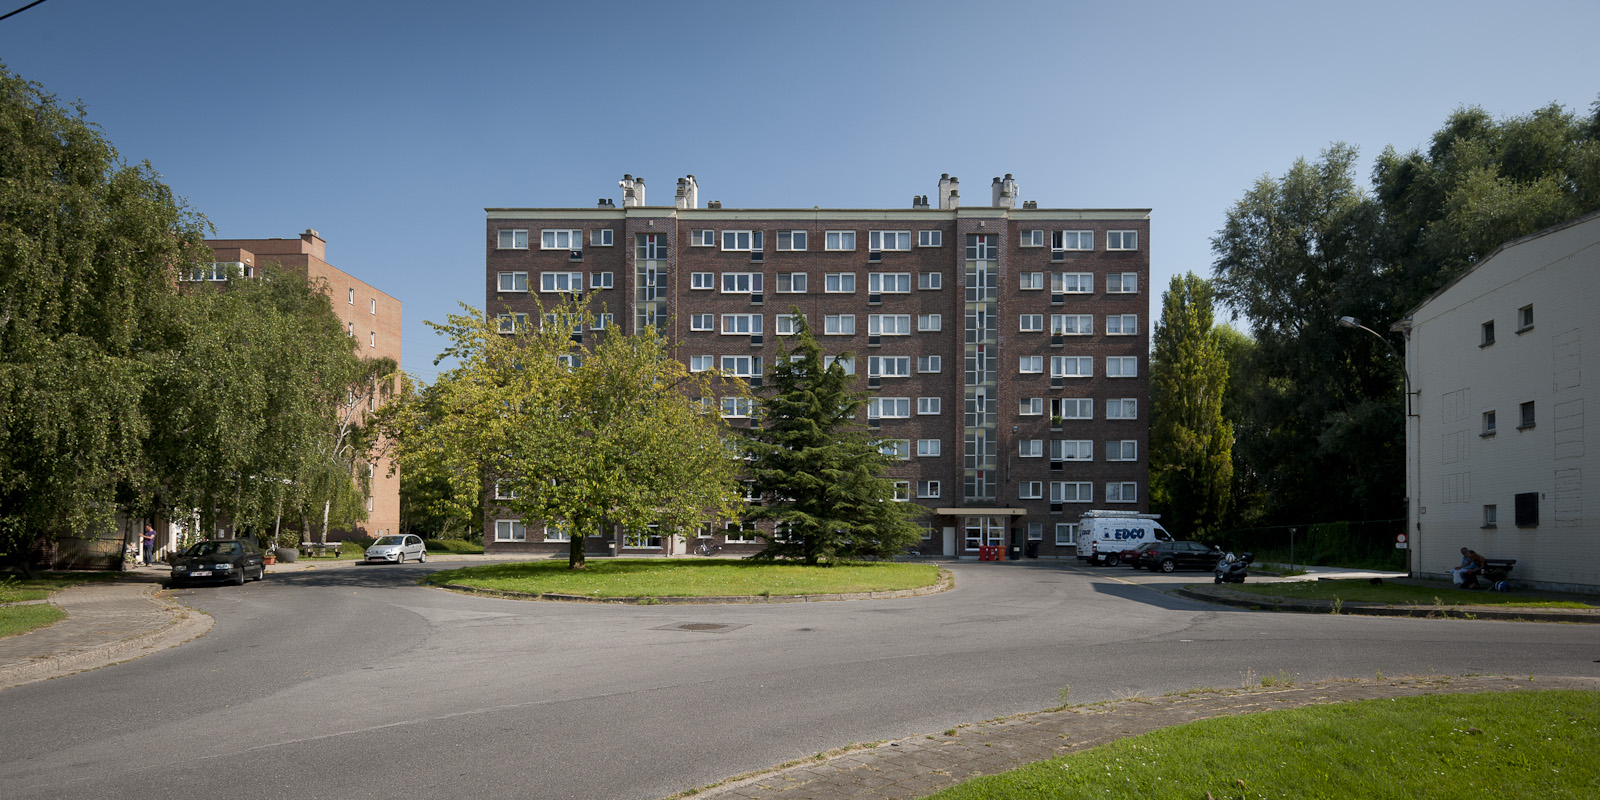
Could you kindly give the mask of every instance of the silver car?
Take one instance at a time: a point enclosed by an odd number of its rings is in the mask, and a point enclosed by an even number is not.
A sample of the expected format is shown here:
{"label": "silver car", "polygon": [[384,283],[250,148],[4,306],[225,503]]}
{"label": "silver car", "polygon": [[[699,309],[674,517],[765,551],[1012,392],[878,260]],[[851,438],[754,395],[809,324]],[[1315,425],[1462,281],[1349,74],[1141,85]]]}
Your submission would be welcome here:
{"label": "silver car", "polygon": [[389,535],[378,538],[365,552],[365,561],[370,562],[384,562],[405,563],[409,558],[420,562],[426,562],[427,556],[425,545],[422,539],[415,535]]}

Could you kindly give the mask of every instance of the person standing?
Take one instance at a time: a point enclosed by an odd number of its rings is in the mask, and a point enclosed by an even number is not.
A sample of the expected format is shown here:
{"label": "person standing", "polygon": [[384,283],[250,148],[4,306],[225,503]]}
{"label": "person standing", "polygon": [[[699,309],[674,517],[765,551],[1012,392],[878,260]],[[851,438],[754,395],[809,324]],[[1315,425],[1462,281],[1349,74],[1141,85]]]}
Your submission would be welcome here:
{"label": "person standing", "polygon": [[144,564],[148,566],[153,564],[156,538],[156,533],[153,527],[147,523],[145,530],[142,535],[142,539]]}

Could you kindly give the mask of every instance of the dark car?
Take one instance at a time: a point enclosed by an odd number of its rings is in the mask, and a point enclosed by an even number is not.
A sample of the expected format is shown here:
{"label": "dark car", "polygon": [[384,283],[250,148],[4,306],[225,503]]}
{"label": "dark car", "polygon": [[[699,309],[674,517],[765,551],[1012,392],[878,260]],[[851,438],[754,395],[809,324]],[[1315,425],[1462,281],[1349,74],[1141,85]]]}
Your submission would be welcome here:
{"label": "dark car", "polygon": [[1171,572],[1181,569],[1212,570],[1222,556],[1221,552],[1216,548],[1192,541],[1172,541],[1168,542],[1158,542],[1141,550],[1138,559],[1139,565],[1147,567],[1152,571]]}
{"label": "dark car", "polygon": [[241,586],[247,579],[261,580],[265,573],[264,552],[251,539],[236,540],[206,540],[198,542],[173,558],[170,580],[172,584],[207,582],[230,583]]}

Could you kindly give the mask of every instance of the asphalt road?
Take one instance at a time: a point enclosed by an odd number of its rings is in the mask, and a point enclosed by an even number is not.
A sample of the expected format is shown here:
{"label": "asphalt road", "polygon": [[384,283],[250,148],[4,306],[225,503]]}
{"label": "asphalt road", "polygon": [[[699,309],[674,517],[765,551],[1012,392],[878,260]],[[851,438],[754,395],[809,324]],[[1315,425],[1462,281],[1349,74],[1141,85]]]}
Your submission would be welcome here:
{"label": "asphalt road", "polygon": [[[180,600],[215,616],[217,625],[205,638],[131,662],[0,692],[0,794],[7,798],[350,798],[381,797],[654,798],[853,742],[895,738],[1055,705],[1066,686],[1072,703],[1244,683],[1279,674],[1299,680],[1420,674],[1600,675],[1600,626],[1283,614],[1216,607],[1163,594],[1161,588],[1209,579],[1206,574],[1153,575],[1132,570],[1026,563],[955,563],[956,589],[938,595],[895,600],[735,606],[610,606],[497,600],[417,587],[413,579],[439,565],[341,567],[275,575],[260,584],[181,590]],[[683,624],[727,626],[711,631],[683,630]]]}

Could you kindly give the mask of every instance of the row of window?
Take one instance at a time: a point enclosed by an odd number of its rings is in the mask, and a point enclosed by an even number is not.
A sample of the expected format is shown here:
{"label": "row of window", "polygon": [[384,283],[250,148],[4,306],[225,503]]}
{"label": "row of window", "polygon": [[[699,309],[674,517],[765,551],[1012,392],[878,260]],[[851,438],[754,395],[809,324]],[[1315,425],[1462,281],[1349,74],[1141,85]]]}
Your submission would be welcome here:
{"label": "row of window", "polygon": [[[1532,429],[1536,424],[1536,405],[1534,400],[1519,404],[1518,430]],[[1493,436],[1497,430],[1497,415],[1495,410],[1483,412],[1481,436]]]}
{"label": "row of window", "polygon": [[[1078,336],[1094,334],[1094,316],[1089,314],[1049,314],[1050,326],[1049,330],[1052,334]],[[1117,314],[1105,316],[1105,335],[1138,335],[1138,314]],[[1045,314],[1021,314],[1019,318],[1019,332],[1044,332]]]}
{"label": "row of window", "polygon": [[[520,312],[510,312],[496,314],[498,333],[512,333],[526,326],[529,314]],[[612,327],[614,318],[612,313],[593,314],[593,322],[590,328],[596,331],[606,330]],[[555,314],[545,314],[544,324],[555,325]],[[582,323],[576,323],[570,332],[576,334],[580,334],[584,331]]]}
{"label": "row of window", "polygon": [[[1094,358],[1087,356],[1053,356],[1049,358],[1050,374],[1052,378],[1079,378],[1094,377]],[[1109,378],[1132,378],[1138,376],[1138,358],[1134,356],[1110,356],[1105,358],[1106,371],[1105,376]],[[1044,355],[1019,356],[1019,373],[1024,374],[1042,374],[1044,370]]]}
{"label": "row of window", "polygon": [[[1537,528],[1539,523],[1539,495],[1536,491],[1527,493],[1518,493],[1513,495],[1514,523],[1518,528]],[[1488,529],[1498,528],[1498,504],[1485,504],[1483,508],[1483,528]]]}
{"label": "row of window", "polygon": [[[1520,334],[1534,328],[1534,312],[1532,304],[1521,307],[1517,312],[1517,326],[1515,333]],[[1495,322],[1490,320],[1481,324],[1481,333],[1480,346],[1486,347],[1495,343]]]}
{"label": "row of window", "polygon": [[[1053,420],[1092,420],[1094,416],[1094,400],[1090,398],[1048,398],[1048,405]],[[911,418],[911,397],[871,397],[867,402],[868,419]],[[1105,418],[1109,420],[1131,420],[1137,418],[1137,400],[1133,398],[1112,398],[1105,401]],[[936,415],[942,413],[942,399],[938,397],[917,397],[916,401],[917,415]],[[1042,415],[1046,405],[1046,398],[1025,398],[1020,401],[1021,413],[1025,415]],[[1028,445],[1023,444],[1023,450],[1027,451]],[[1028,457],[1028,452],[1022,452],[1023,457]]]}
{"label": "row of window", "polygon": [[[729,252],[764,251],[765,232],[758,230],[722,230],[696,229],[689,234],[692,247],[716,247]],[[1051,231],[1037,229],[1020,231],[1019,246],[1026,248],[1044,248],[1048,239],[1052,251],[1092,251],[1096,249],[1095,232],[1087,230],[1063,230]],[[872,252],[911,251],[914,232],[918,247],[942,247],[942,230],[871,230],[866,232],[867,249]],[[540,231],[540,249],[569,251],[583,249],[583,229],[545,229]],[[780,230],[775,232],[776,250],[782,252],[796,252],[809,250],[809,236],[806,230]],[[823,250],[833,252],[857,250],[858,231],[830,230],[823,233]],[[1138,249],[1138,231],[1115,230],[1105,232],[1104,249],[1108,251],[1133,251]],[[497,249],[530,249],[530,238],[528,229],[499,229],[497,233]],[[610,228],[590,229],[589,245],[610,248],[614,243],[614,230]]]}
{"label": "row of window", "polygon": [[[582,292],[584,286],[584,272],[540,272],[540,291],[558,293]],[[529,273],[524,271],[498,272],[498,285],[501,293],[529,292]],[[612,289],[614,285],[613,273],[608,271],[590,273],[589,285],[591,289]]]}
{"label": "row of window", "polygon": [[[1043,290],[1046,284],[1045,275],[1049,273],[1052,294],[1088,294],[1094,291],[1094,273],[1055,273],[1031,272],[1020,274],[1020,289],[1028,291]],[[912,273],[870,272],[867,281],[867,293],[872,294],[907,294],[911,292]],[[719,289],[726,294],[760,294],[764,292],[764,274],[760,272],[723,272]],[[583,272],[540,272],[540,292],[578,292],[584,289]],[[806,294],[809,288],[809,274],[802,272],[785,272],[776,274],[775,292],[781,294]],[[823,293],[852,294],[857,291],[857,275],[853,272],[823,274]],[[526,292],[530,290],[529,273],[525,271],[498,272],[499,292]],[[1137,293],[1137,273],[1107,273],[1107,294]],[[717,272],[691,272],[690,291],[714,291],[718,289]],[[942,290],[942,274],[937,272],[917,273],[917,289],[922,290]],[[589,287],[593,289],[610,289],[614,287],[613,273],[608,271],[590,273]]]}
{"label": "row of window", "polygon": [[[723,272],[721,276],[721,292],[732,294],[758,294],[764,292],[764,274],[760,272]],[[867,278],[868,293],[875,294],[911,292],[911,273],[870,272]],[[809,274],[802,272],[777,273],[775,291],[781,294],[803,294],[808,292]],[[856,272],[824,273],[822,290],[826,293],[854,293],[857,288]],[[691,272],[690,277],[690,289],[694,291],[710,291],[718,288],[716,272]],[[921,290],[937,290],[942,288],[942,273],[926,272],[917,274],[917,288]]]}

